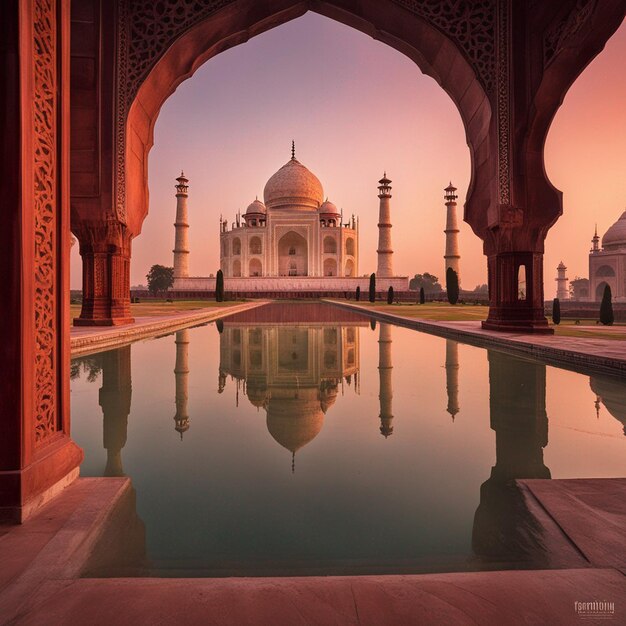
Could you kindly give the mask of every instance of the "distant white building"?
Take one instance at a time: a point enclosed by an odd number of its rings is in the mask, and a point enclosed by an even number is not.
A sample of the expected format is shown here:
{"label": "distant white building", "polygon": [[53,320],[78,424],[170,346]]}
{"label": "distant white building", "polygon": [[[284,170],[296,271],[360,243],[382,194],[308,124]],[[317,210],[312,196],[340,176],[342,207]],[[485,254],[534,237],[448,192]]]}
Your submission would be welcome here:
{"label": "distant white building", "polygon": [[589,300],[594,301],[600,301],[606,285],[610,285],[613,301],[626,301],[626,210],[615,223],[607,230],[602,238],[601,247],[597,231],[597,227],[592,240],[592,248],[589,255]]}

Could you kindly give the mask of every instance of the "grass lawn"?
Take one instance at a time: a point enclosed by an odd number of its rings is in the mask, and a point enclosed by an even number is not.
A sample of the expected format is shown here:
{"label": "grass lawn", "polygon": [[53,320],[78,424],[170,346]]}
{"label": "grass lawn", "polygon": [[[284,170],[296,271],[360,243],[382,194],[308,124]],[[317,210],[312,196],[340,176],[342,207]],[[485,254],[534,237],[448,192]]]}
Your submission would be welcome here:
{"label": "grass lawn", "polygon": [[[369,301],[352,302],[369,309],[386,312],[400,316],[431,321],[468,321],[472,320],[481,321],[487,319],[488,311],[488,306],[458,305],[453,306],[447,303],[427,303],[423,305],[411,304],[397,304],[389,305],[383,302],[370,303]],[[588,338],[597,338],[617,340],[626,340],[626,325],[619,324],[609,327],[597,325],[595,320],[581,318],[579,326],[569,319],[561,321],[560,325],[553,326],[556,336]]]}
{"label": "grass lawn", "polygon": [[[173,314],[207,308],[211,308],[229,306],[236,304],[241,304],[241,301],[236,302],[232,301],[218,303],[212,300],[175,300],[171,303],[164,300],[151,300],[130,305],[132,316],[137,318],[147,316],[153,316]],[[80,315],[81,304],[70,304],[70,316],[72,319]]]}

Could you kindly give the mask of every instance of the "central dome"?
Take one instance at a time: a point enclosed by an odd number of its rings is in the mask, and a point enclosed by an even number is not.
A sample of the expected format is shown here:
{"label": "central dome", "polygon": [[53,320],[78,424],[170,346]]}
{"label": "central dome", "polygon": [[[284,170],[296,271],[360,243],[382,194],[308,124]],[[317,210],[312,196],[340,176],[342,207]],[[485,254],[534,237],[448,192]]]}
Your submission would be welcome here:
{"label": "central dome", "polygon": [[285,206],[318,209],[324,199],[322,185],[317,177],[294,157],[276,172],[267,182],[264,189],[264,203],[269,208],[275,208]]}
{"label": "central dome", "polygon": [[615,223],[607,230],[602,239],[602,247],[610,249],[626,246],[626,210]]}

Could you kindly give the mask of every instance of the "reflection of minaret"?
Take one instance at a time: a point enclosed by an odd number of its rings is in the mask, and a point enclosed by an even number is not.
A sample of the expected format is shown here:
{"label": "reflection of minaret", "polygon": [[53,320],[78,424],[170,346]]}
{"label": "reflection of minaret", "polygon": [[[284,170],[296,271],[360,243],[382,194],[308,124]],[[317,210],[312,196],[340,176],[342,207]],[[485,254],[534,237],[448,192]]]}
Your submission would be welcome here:
{"label": "reflection of minaret", "polygon": [[390,212],[391,187],[390,185],[391,181],[387,178],[385,173],[383,177],[379,182],[379,196],[380,201],[379,212],[379,220],[378,224],[379,234],[377,254],[378,254],[377,277],[381,278],[393,276],[393,262],[392,258],[393,252],[391,240],[391,230],[392,226]]}
{"label": "reflection of minaret", "polygon": [[379,340],[379,386],[380,418],[381,422],[380,431],[386,438],[393,433],[393,423],[392,402],[393,398],[392,381],[392,347],[391,324],[385,323],[380,323]]}
{"label": "reflection of minaret", "polygon": [[180,433],[181,441],[185,431],[189,429],[188,402],[188,377],[189,373],[188,358],[188,348],[189,346],[188,329],[184,329],[177,332],[175,340],[176,348],[176,362],[174,371],[175,375],[175,392],[176,414],[174,418],[175,422],[175,430]]}
{"label": "reflection of minaret", "polygon": [[446,375],[446,386],[448,402],[447,411],[452,417],[453,422],[456,415],[459,411],[458,392],[458,377],[459,371],[458,348],[458,342],[446,339],[446,359],[445,363]]}
{"label": "reflection of minaret", "polygon": [[127,439],[127,430],[128,416],[130,412],[132,388],[131,381],[131,345],[105,352],[101,355],[102,363],[102,386],[99,391],[99,402],[103,412],[103,444],[107,452],[107,462],[104,472],[104,476],[124,476],[121,453]]}
{"label": "reflection of minaret", "polygon": [[515,485],[515,479],[550,478],[550,470],[544,465],[543,448],[548,444],[548,421],[545,405],[546,365],[513,357],[494,351],[488,351],[490,391],[490,424],[496,435],[496,463],[492,469],[490,478],[482,484],[480,492],[480,504],[475,514],[472,543],[475,552],[482,557],[491,558],[507,557],[518,561],[543,559],[545,555],[535,517],[527,511],[523,497]]}
{"label": "reflection of minaret", "polygon": [[188,196],[188,180],[182,171],[181,174],[177,179],[176,191],[177,205],[175,228],[174,270],[174,278],[181,278],[189,276],[189,254],[188,231],[189,231],[187,202]]}

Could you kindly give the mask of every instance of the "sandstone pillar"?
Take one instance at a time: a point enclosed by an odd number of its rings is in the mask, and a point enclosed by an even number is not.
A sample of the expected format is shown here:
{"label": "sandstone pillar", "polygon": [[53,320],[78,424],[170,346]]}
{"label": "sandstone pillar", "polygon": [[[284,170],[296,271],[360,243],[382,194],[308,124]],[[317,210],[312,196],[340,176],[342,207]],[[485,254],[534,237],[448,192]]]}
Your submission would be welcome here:
{"label": "sandstone pillar", "polygon": [[99,392],[99,403],[103,412],[103,444],[107,452],[107,461],[104,476],[124,476],[121,452],[126,443],[127,435],[128,418],[131,408],[132,385],[131,380],[131,346],[129,345],[118,349],[109,351],[102,355],[102,386]]}
{"label": "sandstone pillar", "polygon": [[379,278],[385,278],[393,276],[393,261],[392,257],[393,253],[391,238],[391,227],[392,229],[390,210],[391,189],[390,185],[391,181],[387,178],[385,173],[383,177],[379,182],[379,220],[378,224],[379,234],[377,254],[378,260],[376,276]]}
{"label": "sandstone pillar", "polygon": [[111,217],[107,222],[97,224],[89,223],[82,223],[74,230],[80,244],[80,252],[83,262],[83,302],[80,317],[74,319],[74,326],[108,326],[128,324],[134,322],[130,310],[130,279],[131,235],[127,227]]}
{"label": "sandstone pillar", "polygon": [[69,1],[6,0],[0,3],[0,191],[3,223],[0,233],[0,259],[5,287],[3,294],[4,315],[0,327],[0,370],[2,374],[0,386],[0,518],[23,521],[55,494],[77,477],[83,453],[69,437],[69,333],[66,325],[69,315],[69,182],[68,171],[69,127]]}
{"label": "sandstone pillar", "polygon": [[386,438],[393,433],[393,412],[392,408],[393,398],[392,375],[393,366],[392,361],[392,325],[387,323],[380,323],[379,338],[379,364],[378,368],[379,372],[379,387],[380,419],[381,423],[380,430],[381,434]]}

